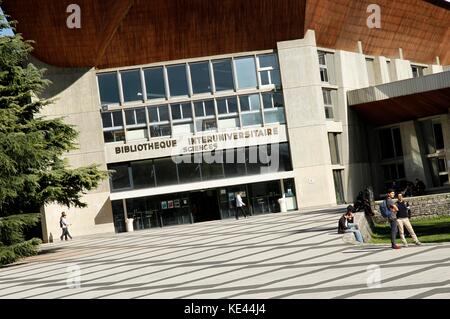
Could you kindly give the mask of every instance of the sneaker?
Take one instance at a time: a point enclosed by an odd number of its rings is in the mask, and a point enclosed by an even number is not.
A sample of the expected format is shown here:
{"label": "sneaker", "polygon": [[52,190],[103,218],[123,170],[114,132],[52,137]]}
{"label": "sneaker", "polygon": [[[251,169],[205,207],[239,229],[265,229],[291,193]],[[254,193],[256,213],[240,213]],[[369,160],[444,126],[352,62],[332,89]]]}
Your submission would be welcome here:
{"label": "sneaker", "polygon": [[414,243],[416,244],[414,245],[420,246],[423,244],[419,241],[418,241]]}
{"label": "sneaker", "polygon": [[404,248],[408,247],[408,245],[407,241],[404,241],[403,243],[403,247],[406,247]]}
{"label": "sneaker", "polygon": [[395,244],[391,246],[393,248],[391,249],[396,249],[397,250],[402,248],[398,245],[396,244]]}

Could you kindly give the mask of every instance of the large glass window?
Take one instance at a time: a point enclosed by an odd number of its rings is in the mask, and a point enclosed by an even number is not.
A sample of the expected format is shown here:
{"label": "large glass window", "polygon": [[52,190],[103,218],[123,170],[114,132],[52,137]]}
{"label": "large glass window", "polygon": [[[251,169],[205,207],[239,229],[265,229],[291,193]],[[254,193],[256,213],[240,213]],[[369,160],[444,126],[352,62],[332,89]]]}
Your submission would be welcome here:
{"label": "large glass window", "polygon": [[194,103],[194,107],[196,119],[196,127],[197,131],[209,131],[217,129],[217,125],[215,115],[214,100],[207,100]]}
{"label": "large glass window", "polygon": [[114,171],[110,178],[111,185],[112,189],[116,189],[115,190],[119,189],[130,188],[131,186],[130,176],[129,171],[129,165],[127,164],[114,164],[109,166],[109,169]]}
{"label": "large glass window", "polygon": [[116,71],[111,73],[103,73],[97,75],[99,90],[101,103],[102,105],[109,104],[119,104],[120,102],[117,75]]}
{"label": "large glass window", "polygon": [[318,51],[318,55],[320,71],[320,77],[322,82],[328,82],[328,73],[326,59],[326,53],[322,51]]}
{"label": "large glass window", "polygon": [[153,161],[154,165],[154,170],[156,177],[156,184],[159,188],[159,186],[173,185],[178,183],[177,176],[177,170],[176,163],[170,158],[160,158]]}
{"label": "large glass window", "polygon": [[180,96],[188,96],[188,88],[186,74],[186,64],[181,64],[179,65],[167,66],[168,81],[169,83],[170,95],[171,97]]}
{"label": "large glass window", "polygon": [[177,135],[190,134],[194,132],[194,129],[192,117],[192,108],[191,103],[183,103],[179,104],[171,104],[172,121],[173,129],[173,135]]}
{"label": "large glass window", "polygon": [[401,137],[400,128],[386,128],[388,129],[383,129],[379,131],[379,140],[381,152],[381,159],[388,159],[403,156],[402,144]]}
{"label": "large glass window", "polygon": [[323,82],[331,84],[336,84],[335,78],[334,65],[334,54],[330,52],[318,51],[318,56],[320,72],[320,76],[321,82]]}
{"label": "large glass window", "polygon": [[325,108],[325,113],[326,119],[332,119],[335,117],[334,110],[334,100],[335,100],[334,96],[337,92],[335,90],[322,88],[324,106]]}
{"label": "large glass window", "polygon": [[283,124],[285,123],[284,106],[284,102],[283,97],[281,92],[271,92],[267,93],[263,93],[262,95],[264,112],[265,124],[274,123],[278,123]]}
{"label": "large glass window", "polygon": [[340,153],[340,149],[341,141],[340,142],[341,137],[341,133],[328,133],[329,146],[331,158],[331,162],[333,165],[337,165],[342,164],[341,159]]}
{"label": "large glass window", "polygon": [[[292,165],[288,143],[280,143],[279,145],[278,143],[279,157],[279,167],[278,171],[288,171],[292,170]],[[272,144],[271,149],[272,154],[274,154],[274,148],[276,151],[276,147]]]}
{"label": "large glass window", "polygon": [[103,128],[104,138],[105,143],[123,141],[125,140],[125,135],[123,123],[122,111],[115,111],[113,112],[107,112],[101,113],[102,120],[103,124]]}
{"label": "large glass window", "polygon": [[343,170],[333,170],[333,175],[335,190],[337,204],[344,204],[345,202],[344,193],[343,180],[342,173],[343,175]]}
{"label": "large glass window", "polygon": [[144,75],[147,93],[147,99],[151,100],[152,99],[158,99],[165,98],[165,93],[164,76],[163,67],[156,67],[154,68],[144,69]]}
{"label": "large glass window", "polygon": [[127,127],[127,140],[131,141],[134,140],[144,139],[148,139],[148,134],[147,123],[146,119],[145,108],[140,108],[136,109],[131,109],[125,110],[125,115]]}
{"label": "large glass window", "polygon": [[388,182],[405,178],[405,171],[403,162],[399,162],[397,163],[385,164],[381,165],[385,182]]}
{"label": "large glass window", "polygon": [[220,130],[235,129],[240,127],[239,117],[238,113],[237,104],[237,99],[238,98],[234,97],[227,98],[217,99],[217,104],[219,121],[218,125]]}
{"label": "large glass window", "polygon": [[276,54],[267,54],[258,56],[259,66],[259,73],[260,77],[261,85],[275,85],[276,87],[280,87],[281,83],[279,67],[277,58]]}
{"label": "large glass window", "polygon": [[155,177],[153,164],[153,160],[146,160],[144,161],[132,162],[131,165],[133,184],[134,188],[155,187]]}
{"label": "large glass window", "polygon": [[[222,159],[218,159],[220,160],[214,160],[213,163],[208,163],[204,160],[201,164],[202,179],[203,181],[207,180],[211,180],[223,178],[224,177],[223,164],[221,163]],[[211,158],[215,158],[214,150],[211,154]]]}
{"label": "large glass window", "polygon": [[142,88],[141,85],[140,70],[129,70],[125,71],[120,71],[122,83],[123,94],[124,102],[129,102],[143,100]]}
{"label": "large glass window", "polygon": [[430,120],[422,121],[421,124],[422,130],[422,134],[424,141],[427,153],[430,154],[436,153],[439,150],[444,150],[444,141],[443,137],[442,126],[439,119],[434,119]]}
{"label": "large glass window", "polygon": [[198,63],[191,63],[189,64],[192,83],[192,89],[194,94],[207,93],[211,93],[211,85],[209,67],[209,62],[200,62]]}
{"label": "large glass window", "polygon": [[261,125],[262,123],[261,109],[260,100],[259,94],[252,94],[254,95],[240,96],[239,98],[241,110],[241,114],[242,124],[244,127],[248,126],[252,126]]}
{"label": "large glass window", "polygon": [[430,168],[431,177],[434,188],[435,187],[449,186],[449,178],[445,155],[440,155],[442,156],[433,156],[428,158],[428,164]]}
{"label": "large glass window", "polygon": [[217,60],[212,62],[213,66],[214,79],[215,83],[215,91],[221,91],[234,90],[232,70],[231,64],[232,60],[230,59],[223,60]]}
{"label": "large glass window", "polygon": [[152,106],[148,107],[148,111],[150,123],[150,133],[151,137],[170,136],[171,132],[169,120],[169,111],[167,105],[160,106]]}
{"label": "large glass window", "polygon": [[434,187],[440,187],[449,184],[449,179],[446,158],[444,150],[445,148],[441,120],[437,118],[424,121],[421,122],[422,134],[428,159],[428,170]]}
{"label": "large glass window", "polygon": [[238,89],[255,88],[257,87],[256,69],[255,60],[253,56],[251,57],[247,57],[237,58],[234,60],[236,69],[237,87]]}
{"label": "large glass window", "polygon": [[224,160],[224,169],[226,177],[237,177],[246,175],[245,160],[245,148],[240,148],[238,149],[228,149],[223,152]]}
{"label": "large glass window", "polygon": [[180,183],[184,183],[197,182],[201,180],[200,176],[201,164],[199,163],[195,163],[194,160],[194,155],[192,154],[188,154],[190,155],[186,155],[180,156],[181,162],[177,164],[178,174]]}

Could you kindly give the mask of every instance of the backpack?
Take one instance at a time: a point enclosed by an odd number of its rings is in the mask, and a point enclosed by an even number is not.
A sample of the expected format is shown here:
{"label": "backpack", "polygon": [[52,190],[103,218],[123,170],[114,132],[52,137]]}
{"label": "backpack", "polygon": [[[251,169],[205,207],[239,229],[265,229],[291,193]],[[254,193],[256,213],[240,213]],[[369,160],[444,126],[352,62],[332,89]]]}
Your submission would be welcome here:
{"label": "backpack", "polygon": [[387,206],[387,202],[385,199],[380,205],[380,212],[383,217],[388,218],[390,217],[392,213],[391,212],[389,208]]}
{"label": "backpack", "polygon": [[62,219],[61,217],[59,222],[60,224],[60,228],[63,228],[63,224]]}

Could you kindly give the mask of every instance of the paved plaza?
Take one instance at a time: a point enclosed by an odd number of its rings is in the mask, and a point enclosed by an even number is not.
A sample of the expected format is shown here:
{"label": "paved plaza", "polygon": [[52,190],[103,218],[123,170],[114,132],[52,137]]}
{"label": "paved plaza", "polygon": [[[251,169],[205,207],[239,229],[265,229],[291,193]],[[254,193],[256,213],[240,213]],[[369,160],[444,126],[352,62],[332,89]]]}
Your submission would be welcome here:
{"label": "paved plaza", "polygon": [[43,244],[41,254],[0,269],[0,298],[223,298],[446,298],[450,298],[450,244],[424,245],[392,250],[386,245],[371,245],[355,246],[345,243],[336,231],[339,212],[335,210],[321,210],[312,212],[295,212],[253,216],[247,219],[233,219],[147,230],[132,233],[110,234],[77,238],[75,233],[73,241]]}

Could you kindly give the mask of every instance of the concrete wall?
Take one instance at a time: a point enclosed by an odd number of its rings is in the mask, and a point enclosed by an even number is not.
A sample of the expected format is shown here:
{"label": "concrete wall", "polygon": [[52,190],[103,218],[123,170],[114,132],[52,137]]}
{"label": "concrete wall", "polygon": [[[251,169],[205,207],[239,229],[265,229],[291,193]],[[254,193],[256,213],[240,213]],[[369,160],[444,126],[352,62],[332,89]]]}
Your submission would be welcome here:
{"label": "concrete wall", "polygon": [[372,183],[370,173],[369,155],[366,145],[367,143],[366,124],[362,122],[352,108],[348,107],[347,102],[347,91],[369,86],[369,78],[364,55],[360,53],[341,51],[335,51],[335,57],[338,92],[338,111],[339,115],[338,120],[342,123],[343,131],[342,155],[344,168],[344,186],[345,198],[347,202],[353,202],[359,191]]}
{"label": "concrete wall", "polygon": [[305,34],[305,39],[281,42],[278,43],[278,51],[283,90],[286,108],[286,118],[296,185],[298,207],[303,208],[317,206],[327,206],[336,204],[327,132],[320,78],[318,58],[314,32],[310,30]]}
{"label": "concrete wall", "polygon": [[[43,64],[36,60],[31,61],[39,67],[43,67],[47,69],[45,76],[54,83],[44,92],[43,97],[55,99],[55,103],[45,107],[40,114],[49,118],[62,117],[66,123],[74,125],[79,134],[77,142],[78,148],[65,156],[72,167],[78,167],[94,164],[99,165],[100,169],[106,169],[102,128],[99,107],[95,69],[63,69]],[[69,208],[55,204],[46,205],[43,209],[42,227],[44,241],[48,241],[50,233],[54,239],[60,236],[59,219],[61,211],[65,211],[71,224],[70,232],[75,236],[106,232],[114,232],[111,204],[109,197],[109,183],[106,179],[98,188],[83,196],[82,200],[89,205],[85,208]]]}

